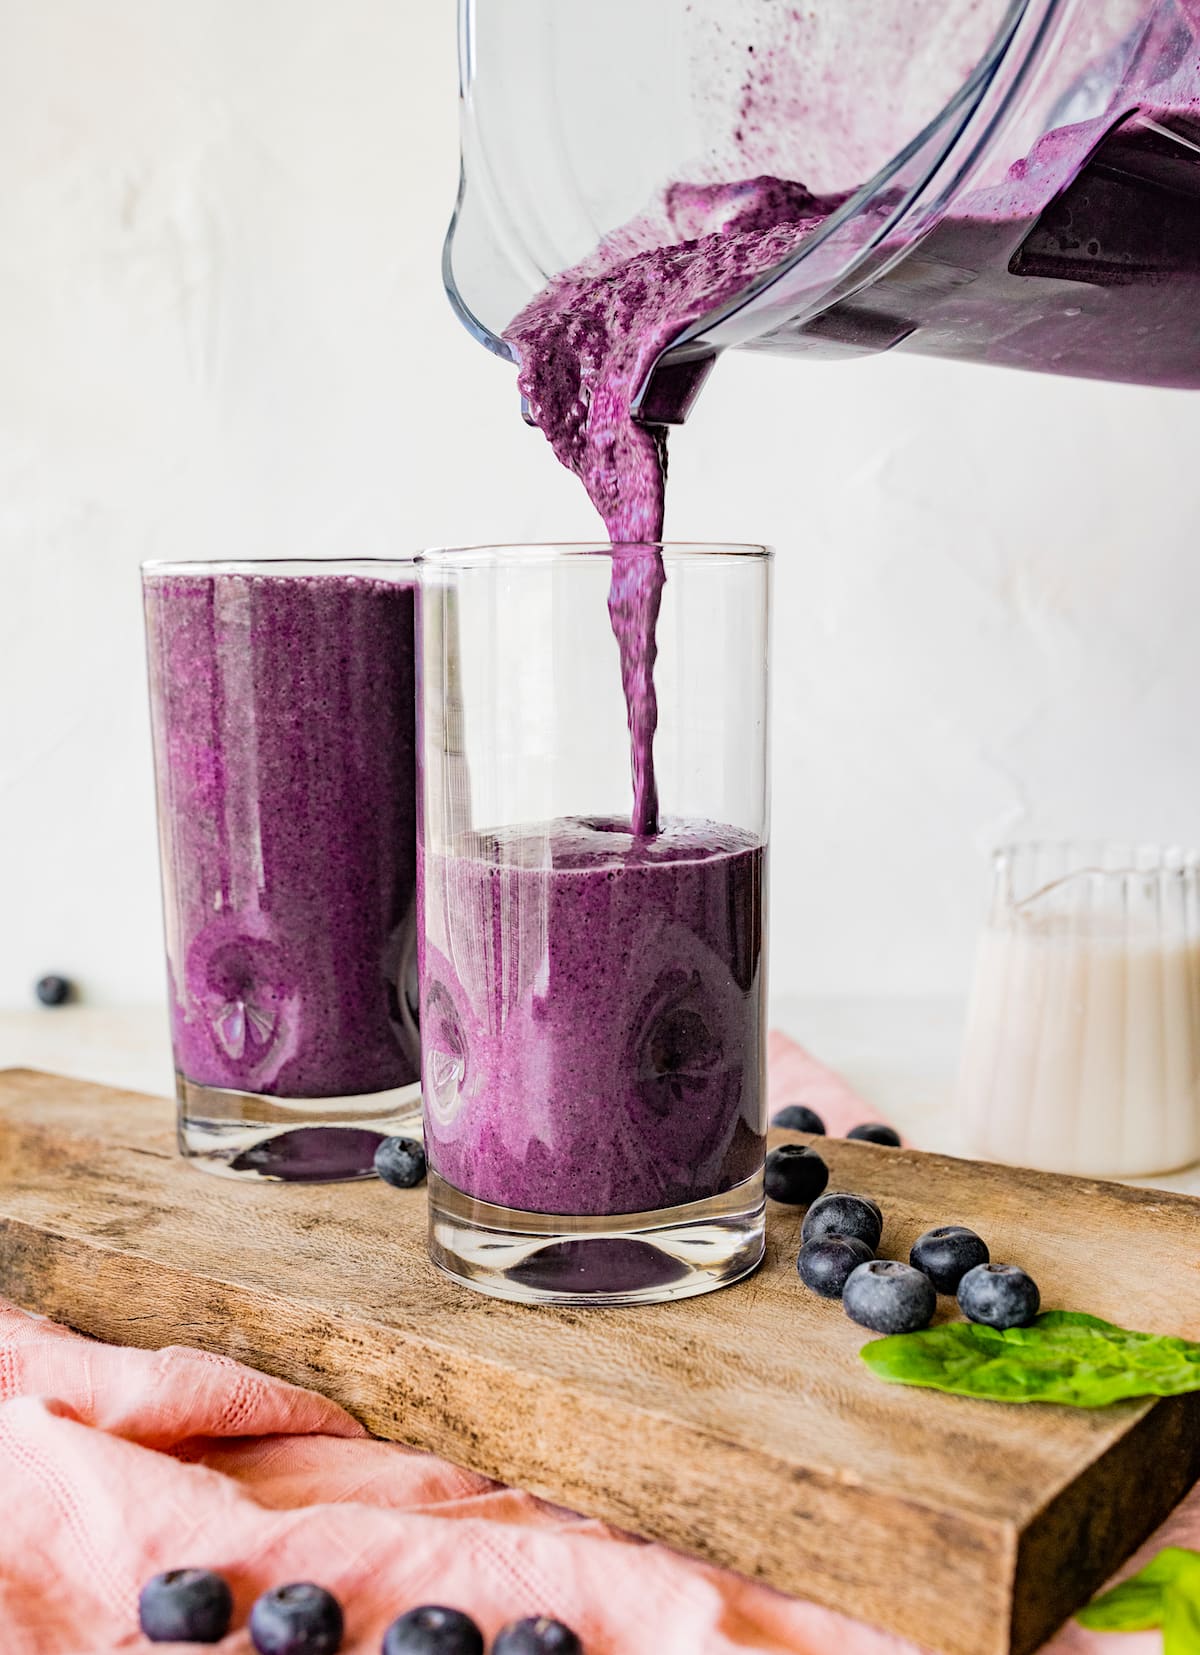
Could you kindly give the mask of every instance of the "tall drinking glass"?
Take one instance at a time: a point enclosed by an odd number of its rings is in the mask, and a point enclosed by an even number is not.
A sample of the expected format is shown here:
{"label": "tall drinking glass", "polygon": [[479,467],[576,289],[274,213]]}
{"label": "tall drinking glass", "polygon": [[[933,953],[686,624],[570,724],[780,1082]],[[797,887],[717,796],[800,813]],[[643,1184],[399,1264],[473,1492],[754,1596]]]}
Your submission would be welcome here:
{"label": "tall drinking glass", "polygon": [[[615,1303],[664,1300],[719,1288],[754,1269],[763,1251],[765,912],[768,812],[767,691],[770,552],[742,546],[614,547],[597,545],[440,550],[422,558],[418,726],[420,759],[421,1015],[431,1257],[444,1271],[489,1294],[528,1301]],[[657,651],[619,655],[613,625],[652,613],[658,599]],[[657,812],[645,806],[655,697]],[[629,720],[645,740],[632,765]],[[642,809],[632,812],[635,776]]]}
{"label": "tall drinking glass", "polygon": [[148,563],[143,575],[166,942],[181,1152],[212,1171],[306,1181],[367,1176],[380,1138],[412,1122],[419,1107],[415,908],[415,567],[411,561]]}

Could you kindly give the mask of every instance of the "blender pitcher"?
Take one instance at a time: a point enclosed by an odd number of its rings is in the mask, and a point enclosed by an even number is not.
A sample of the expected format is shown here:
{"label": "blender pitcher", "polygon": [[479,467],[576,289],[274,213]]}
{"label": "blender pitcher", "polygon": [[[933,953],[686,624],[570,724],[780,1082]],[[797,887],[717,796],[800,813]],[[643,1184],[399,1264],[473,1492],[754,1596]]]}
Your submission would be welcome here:
{"label": "blender pitcher", "polygon": [[514,361],[504,330],[551,277],[605,247],[660,246],[719,231],[754,193],[784,183],[815,203],[818,222],[785,256],[669,343],[642,385],[635,410],[646,424],[682,422],[715,357],[727,346],[838,358],[896,349],[1073,375],[1179,387],[1200,385],[1200,0],[904,0],[819,0],[801,7],[770,0],[504,0],[504,5],[459,0],[463,164],[459,198],[443,256],[446,290],[461,319],[489,349]]}

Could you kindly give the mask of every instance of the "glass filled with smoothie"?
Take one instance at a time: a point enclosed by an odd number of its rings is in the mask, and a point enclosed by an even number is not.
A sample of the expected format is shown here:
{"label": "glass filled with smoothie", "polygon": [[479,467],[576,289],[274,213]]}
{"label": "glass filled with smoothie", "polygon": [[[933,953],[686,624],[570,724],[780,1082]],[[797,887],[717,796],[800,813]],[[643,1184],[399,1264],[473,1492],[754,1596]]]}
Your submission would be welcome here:
{"label": "glass filled with smoothie", "polygon": [[380,1138],[413,1124],[419,1110],[419,1044],[416,1001],[415,567],[411,561],[147,563],[143,575],[171,1026],[176,1071],[179,1149],[202,1167],[245,1176],[310,1181],[368,1176]]}
{"label": "glass filled with smoothie", "polygon": [[422,559],[419,609],[420,983],[425,1134],[430,1170],[430,1251],[437,1266],[484,1292],[526,1301],[617,1303],[662,1300],[708,1291],[744,1276],[761,1260],[763,1242],[765,915],[767,842],[767,668],[770,554],[761,547],[603,544],[437,551]]}

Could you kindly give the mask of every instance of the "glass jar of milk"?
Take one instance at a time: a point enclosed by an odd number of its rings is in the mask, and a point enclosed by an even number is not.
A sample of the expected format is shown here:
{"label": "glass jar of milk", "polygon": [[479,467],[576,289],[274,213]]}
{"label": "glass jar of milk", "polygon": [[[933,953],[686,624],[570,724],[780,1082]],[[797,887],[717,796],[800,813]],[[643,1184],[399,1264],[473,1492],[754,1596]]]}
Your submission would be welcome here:
{"label": "glass jar of milk", "polygon": [[960,1092],[969,1151],[979,1157],[1059,1172],[1106,1177],[1135,1177],[1173,1170],[1200,1161],[1200,858],[1180,850],[1093,844],[1040,844],[1010,846],[997,854],[991,911],[981,939],[962,1061]]}

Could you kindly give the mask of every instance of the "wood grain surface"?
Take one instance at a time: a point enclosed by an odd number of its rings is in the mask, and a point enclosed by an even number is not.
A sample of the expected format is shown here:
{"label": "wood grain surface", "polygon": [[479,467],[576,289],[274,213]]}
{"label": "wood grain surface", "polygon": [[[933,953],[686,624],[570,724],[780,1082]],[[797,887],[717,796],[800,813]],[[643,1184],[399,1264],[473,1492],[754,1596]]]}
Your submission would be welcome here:
{"label": "wood grain surface", "polygon": [[[981,1403],[880,1383],[859,1361],[864,1332],[800,1286],[794,1268],[801,1214],[772,1207],[766,1265],[754,1278],[708,1297],[631,1310],[516,1307],[482,1297],[437,1276],[426,1260],[424,1195],[370,1183],[309,1187],[246,1184],[193,1171],[174,1152],[172,1103],[25,1070],[0,1071],[0,1293],[100,1339],[151,1348],[177,1342],[221,1352],[335,1398],[374,1430],[897,1632],[946,1655],[1022,1655],[1036,1648],[1149,1533],[1200,1474],[1200,1396],[1093,1411]],[[1046,1307],[1079,1308],[1157,1333],[1200,1328],[1200,1201],[832,1139],[821,1144],[836,1186],[874,1195],[886,1212],[883,1251],[898,1257],[933,1223],[966,1222],[986,1236],[995,1258],[1023,1263],[1040,1282]]]}

